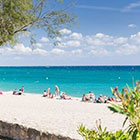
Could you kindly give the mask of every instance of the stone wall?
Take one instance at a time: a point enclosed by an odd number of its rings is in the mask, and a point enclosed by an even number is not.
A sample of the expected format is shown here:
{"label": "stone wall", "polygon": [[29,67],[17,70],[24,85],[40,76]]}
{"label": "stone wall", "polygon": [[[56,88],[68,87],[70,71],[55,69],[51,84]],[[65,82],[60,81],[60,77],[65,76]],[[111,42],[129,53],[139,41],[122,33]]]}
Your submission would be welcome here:
{"label": "stone wall", "polygon": [[66,137],[59,135],[51,134],[42,132],[37,130],[33,128],[28,128],[21,125],[9,123],[1,121],[0,122],[0,135],[4,137],[9,138],[16,140],[75,140],[68,137]]}

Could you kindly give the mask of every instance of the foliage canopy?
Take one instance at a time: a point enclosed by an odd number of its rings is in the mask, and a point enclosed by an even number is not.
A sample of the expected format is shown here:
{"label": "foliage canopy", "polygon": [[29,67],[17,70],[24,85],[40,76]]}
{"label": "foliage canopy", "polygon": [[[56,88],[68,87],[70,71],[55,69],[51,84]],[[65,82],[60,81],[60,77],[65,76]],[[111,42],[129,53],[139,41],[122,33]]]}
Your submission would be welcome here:
{"label": "foliage canopy", "polygon": [[27,31],[31,31],[34,28],[43,28],[46,32],[49,38],[54,38],[60,34],[59,31],[63,26],[68,26],[75,22],[75,16],[70,13],[66,12],[67,8],[71,5],[70,4],[66,5],[69,6],[64,8],[61,6],[62,0],[0,0],[0,47],[8,42],[13,43],[16,41],[16,36],[20,34],[19,33]]}

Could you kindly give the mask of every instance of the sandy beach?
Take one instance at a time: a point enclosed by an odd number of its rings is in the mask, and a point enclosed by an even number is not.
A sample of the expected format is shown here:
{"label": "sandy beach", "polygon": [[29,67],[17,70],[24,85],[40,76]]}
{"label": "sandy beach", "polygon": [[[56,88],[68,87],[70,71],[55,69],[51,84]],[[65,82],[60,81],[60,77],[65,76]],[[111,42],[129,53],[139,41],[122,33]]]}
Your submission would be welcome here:
{"label": "sandy beach", "polygon": [[71,138],[78,139],[82,139],[82,137],[78,134],[77,130],[81,123],[82,124],[89,128],[95,128],[96,126],[96,120],[102,119],[101,120],[103,128],[104,127],[108,126],[107,127],[109,131],[114,131],[122,128],[122,124],[124,120],[124,116],[118,114],[114,114],[106,107],[110,104],[85,103],[81,102],[79,98],[72,98],[72,100],[49,99],[41,96],[43,95],[24,93],[26,94],[20,96],[16,95],[12,95],[12,92],[4,92],[4,94],[0,96],[0,120],[5,121],[11,123],[17,123],[27,127],[35,128],[35,129],[55,134],[59,134],[64,136],[68,136]]}

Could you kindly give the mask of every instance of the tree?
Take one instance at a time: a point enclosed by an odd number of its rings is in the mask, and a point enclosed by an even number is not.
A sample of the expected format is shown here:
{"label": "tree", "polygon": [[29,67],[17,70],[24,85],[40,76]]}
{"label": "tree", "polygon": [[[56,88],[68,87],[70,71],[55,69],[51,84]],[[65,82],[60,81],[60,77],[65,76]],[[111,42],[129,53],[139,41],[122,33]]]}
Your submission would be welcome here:
{"label": "tree", "polygon": [[10,42],[10,43],[14,43],[17,41],[16,36],[18,36],[20,32],[21,33],[27,31],[31,32],[33,30],[31,29],[39,28],[44,29],[49,37],[53,39],[60,34],[59,30],[64,26],[68,26],[75,22],[75,16],[70,13],[66,12],[67,8],[71,5],[69,3],[68,6],[64,8],[61,7],[62,0],[0,0],[0,46],[4,45]]}

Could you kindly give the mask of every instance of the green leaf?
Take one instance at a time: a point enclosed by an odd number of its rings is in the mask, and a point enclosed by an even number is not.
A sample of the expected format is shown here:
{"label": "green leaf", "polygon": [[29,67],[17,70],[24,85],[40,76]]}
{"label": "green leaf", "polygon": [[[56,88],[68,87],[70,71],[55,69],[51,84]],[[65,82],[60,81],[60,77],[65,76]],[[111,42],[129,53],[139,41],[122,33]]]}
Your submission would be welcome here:
{"label": "green leaf", "polygon": [[128,121],[128,117],[126,117],[124,121],[122,126],[124,127],[124,124],[125,126],[127,119]]}
{"label": "green leaf", "polygon": [[138,133],[137,129],[133,132],[132,139],[132,140],[136,140],[137,136],[137,131]]}

